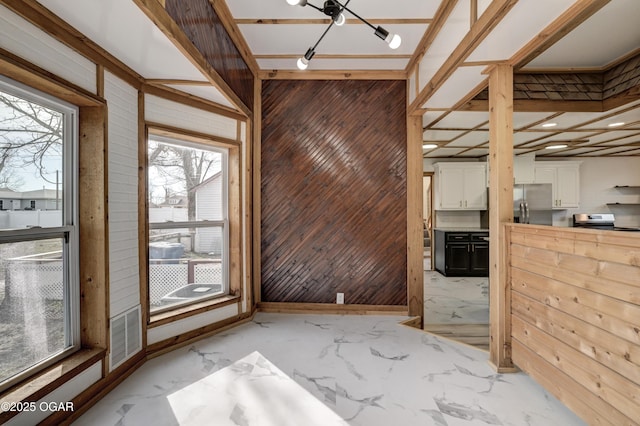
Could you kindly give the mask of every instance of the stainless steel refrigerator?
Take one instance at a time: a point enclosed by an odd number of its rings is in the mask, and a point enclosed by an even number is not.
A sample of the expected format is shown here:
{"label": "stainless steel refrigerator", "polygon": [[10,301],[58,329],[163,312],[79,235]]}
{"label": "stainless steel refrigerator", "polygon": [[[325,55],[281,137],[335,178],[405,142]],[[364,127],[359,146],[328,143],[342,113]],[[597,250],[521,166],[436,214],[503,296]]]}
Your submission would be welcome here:
{"label": "stainless steel refrigerator", "polygon": [[514,187],[514,222],[547,225],[552,225],[552,184],[516,184]]}

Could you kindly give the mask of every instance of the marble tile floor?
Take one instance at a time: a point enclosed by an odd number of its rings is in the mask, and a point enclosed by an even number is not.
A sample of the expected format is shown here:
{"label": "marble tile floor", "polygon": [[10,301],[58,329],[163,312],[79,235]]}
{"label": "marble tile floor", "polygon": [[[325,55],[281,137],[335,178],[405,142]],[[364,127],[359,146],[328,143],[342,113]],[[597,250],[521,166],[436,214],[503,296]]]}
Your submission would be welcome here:
{"label": "marble tile floor", "polygon": [[489,283],[487,277],[446,277],[435,271],[424,271],[424,324],[489,324]]}
{"label": "marble tile floor", "polygon": [[417,425],[462,426],[488,425],[565,426],[585,424],[525,374],[496,374],[489,366],[484,352],[398,323],[406,317],[386,316],[297,315],[258,313],[253,321],[148,361],[73,424],[80,425],[183,425],[300,426],[313,425],[412,426]]}
{"label": "marble tile floor", "polygon": [[488,277],[446,277],[435,271],[424,270],[424,329],[433,333],[486,350],[489,348],[489,322]]}

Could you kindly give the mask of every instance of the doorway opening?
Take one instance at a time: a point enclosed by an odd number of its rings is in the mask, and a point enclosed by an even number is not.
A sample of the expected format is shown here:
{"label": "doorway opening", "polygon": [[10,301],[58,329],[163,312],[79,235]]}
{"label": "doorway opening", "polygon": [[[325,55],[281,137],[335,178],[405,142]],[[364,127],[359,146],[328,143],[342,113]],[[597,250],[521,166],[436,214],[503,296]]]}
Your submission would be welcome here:
{"label": "doorway opening", "polygon": [[433,200],[432,186],[433,180],[433,172],[424,172],[423,175],[423,251],[423,269],[430,272],[433,268],[432,251],[432,243],[433,239],[432,232],[432,218],[433,210],[432,212]]}

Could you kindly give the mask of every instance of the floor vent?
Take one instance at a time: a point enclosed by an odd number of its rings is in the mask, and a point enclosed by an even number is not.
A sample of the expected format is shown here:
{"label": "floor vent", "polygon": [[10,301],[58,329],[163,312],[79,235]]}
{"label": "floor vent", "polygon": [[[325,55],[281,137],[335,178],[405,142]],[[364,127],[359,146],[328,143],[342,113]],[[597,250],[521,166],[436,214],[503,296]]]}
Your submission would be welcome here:
{"label": "floor vent", "polygon": [[110,349],[110,370],[113,370],[141,349],[141,334],[140,307],[139,305],[134,308],[119,315],[111,319],[111,334],[110,338],[111,342]]}

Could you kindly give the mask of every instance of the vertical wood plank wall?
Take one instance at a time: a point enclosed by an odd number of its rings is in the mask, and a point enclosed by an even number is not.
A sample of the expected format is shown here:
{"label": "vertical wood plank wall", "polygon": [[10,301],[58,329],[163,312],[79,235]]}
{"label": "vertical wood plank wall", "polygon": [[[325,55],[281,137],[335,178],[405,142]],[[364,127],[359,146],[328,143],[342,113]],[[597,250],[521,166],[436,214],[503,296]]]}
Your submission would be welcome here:
{"label": "vertical wood plank wall", "polygon": [[640,239],[637,233],[557,228],[527,225],[506,225],[510,239],[510,265],[512,281],[512,354],[514,363],[554,394],[570,408],[590,424],[609,425],[637,425],[640,418]]}
{"label": "vertical wood plank wall", "polygon": [[336,303],[336,292],[344,292],[346,304],[383,305],[407,305],[407,171],[406,81],[299,81],[271,80],[263,82],[261,169],[261,297],[263,302]]}

